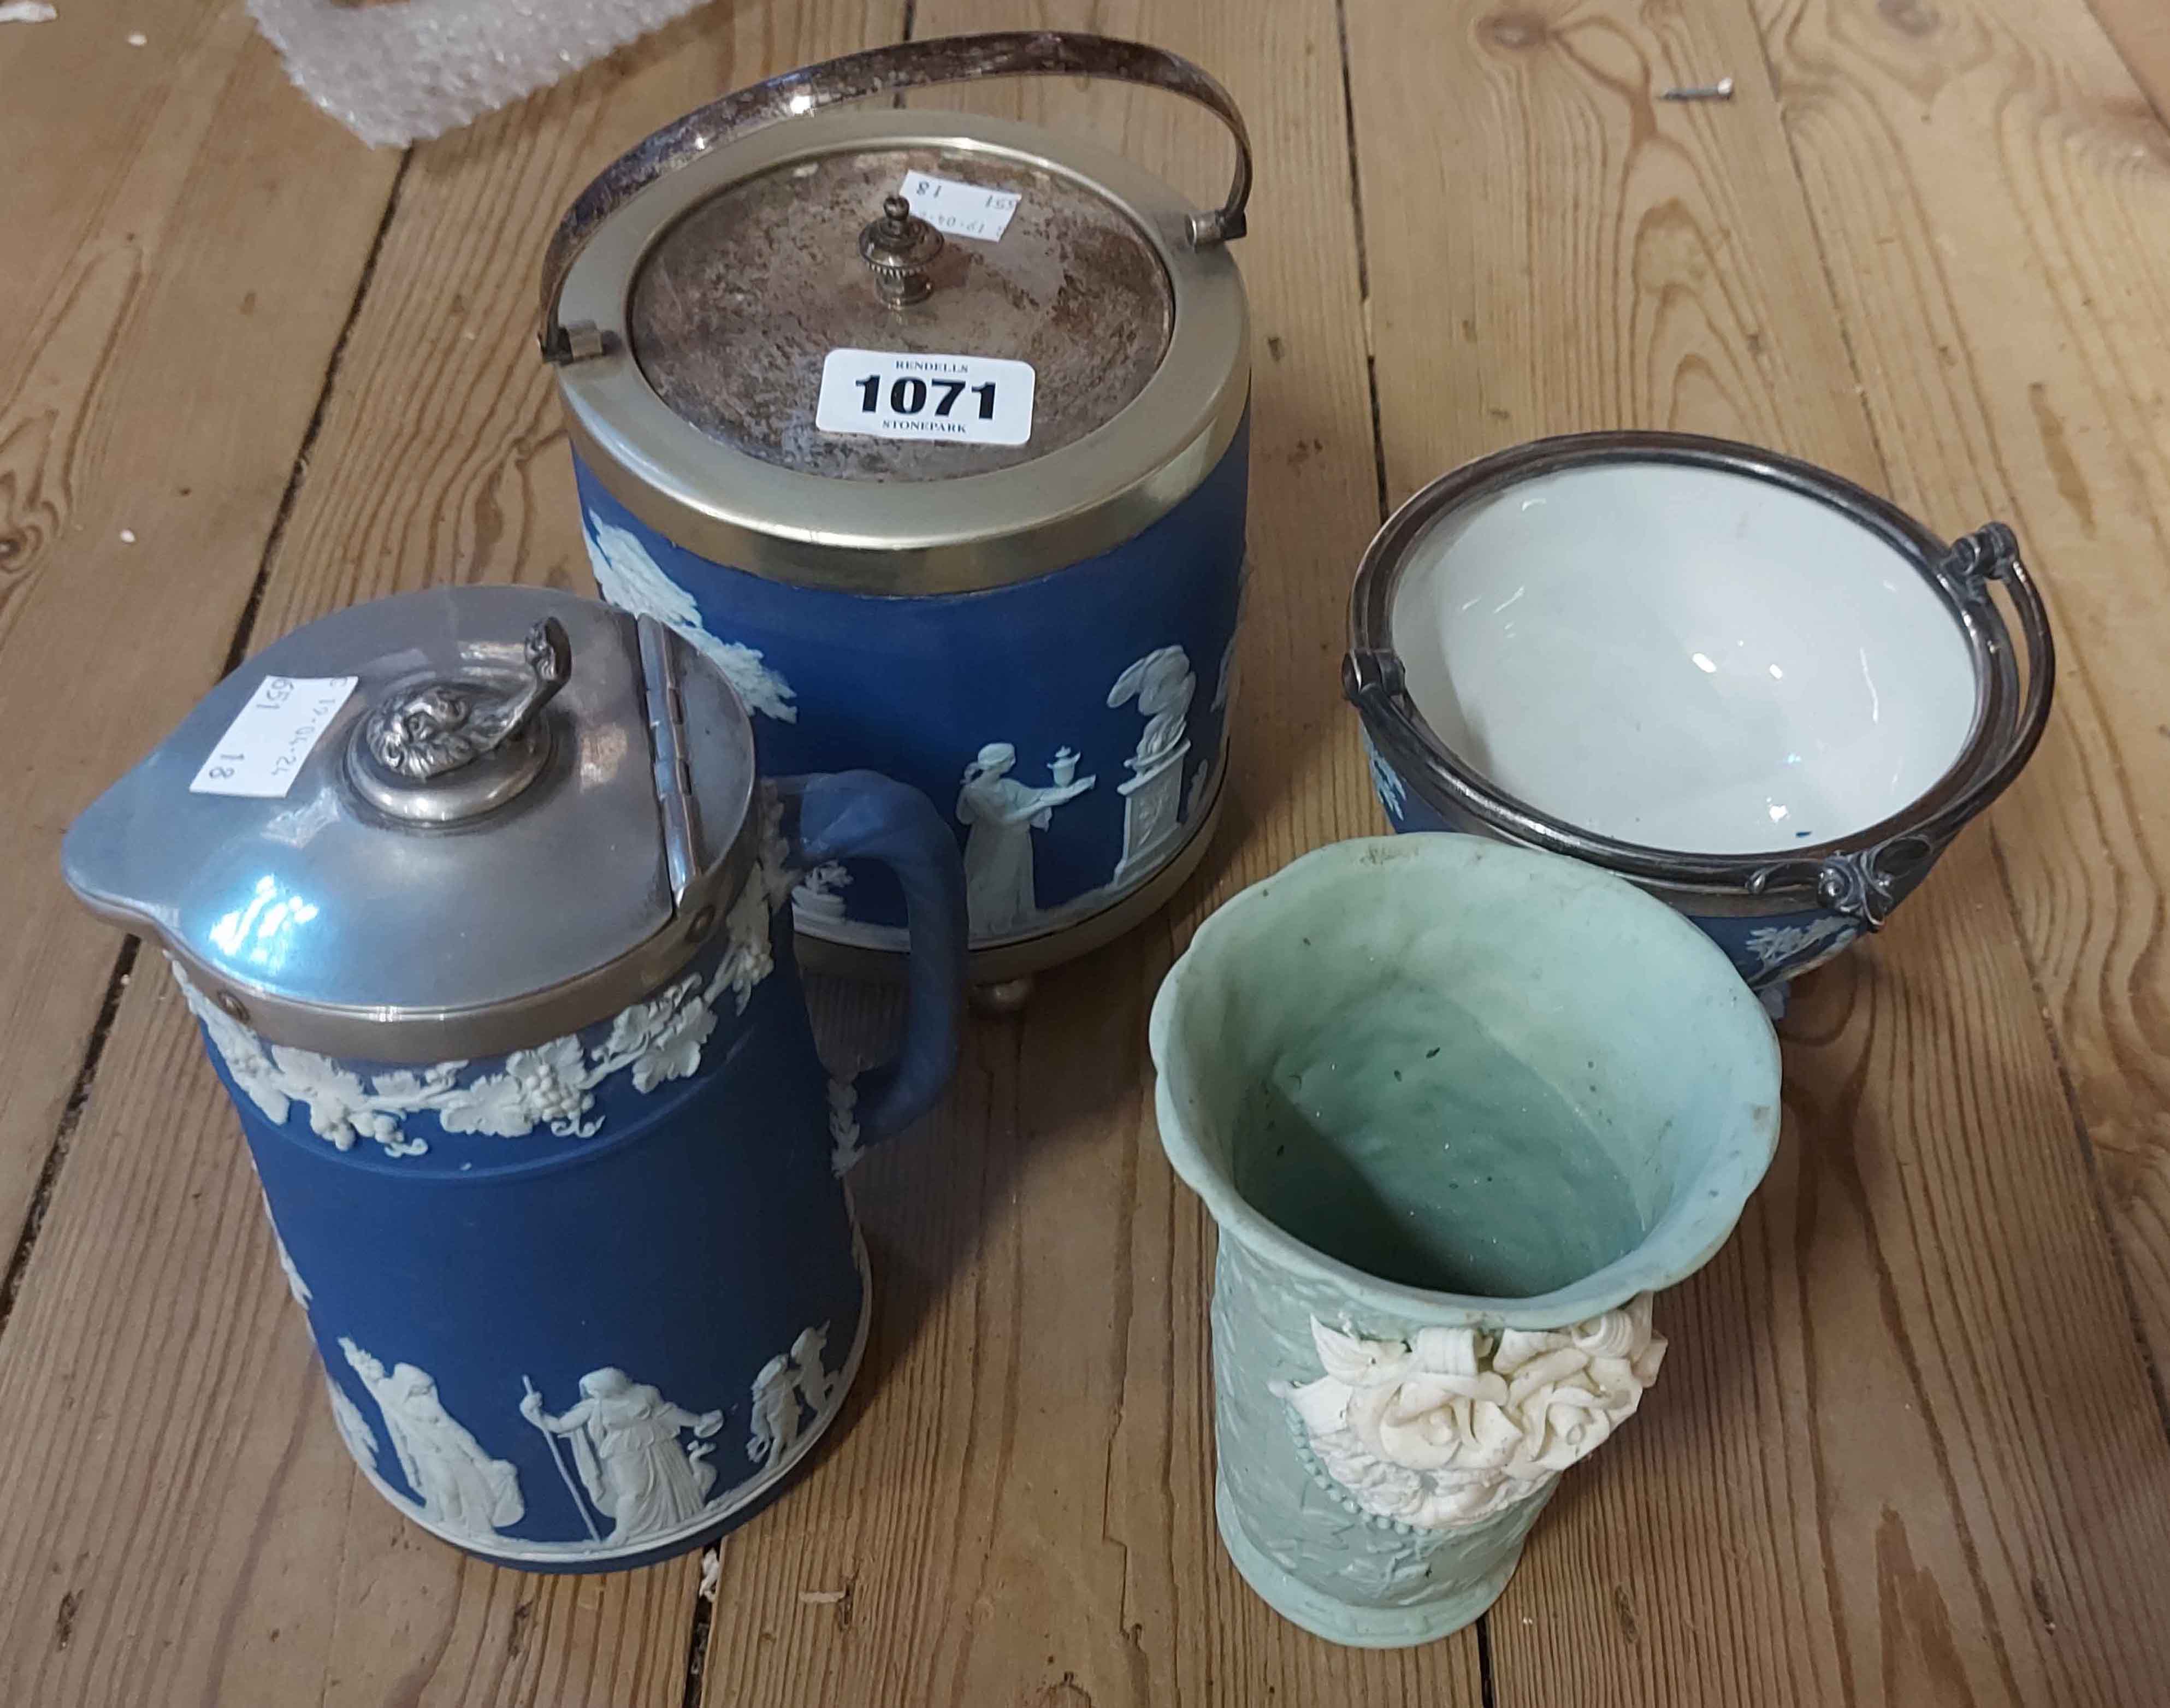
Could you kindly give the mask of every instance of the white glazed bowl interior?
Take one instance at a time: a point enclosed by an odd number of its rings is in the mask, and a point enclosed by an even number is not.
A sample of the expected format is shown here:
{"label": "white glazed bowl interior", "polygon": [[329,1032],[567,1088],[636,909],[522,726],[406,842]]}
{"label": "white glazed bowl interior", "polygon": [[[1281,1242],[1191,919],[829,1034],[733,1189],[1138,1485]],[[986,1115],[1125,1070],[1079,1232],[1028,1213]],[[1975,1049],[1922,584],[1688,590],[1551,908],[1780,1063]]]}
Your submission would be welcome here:
{"label": "white glazed bowl interior", "polygon": [[1234,898],[1206,922],[1162,985],[1152,1019],[1159,1125],[1170,1159],[1231,1235],[1289,1271],[1403,1302],[1422,1320],[1546,1328],[1579,1320],[1692,1273],[1724,1240],[1770,1161],[1778,1131],[1779,1052],[1761,1007],[1705,935],[1672,910],[1595,867],[1473,837],[1435,833],[1340,842],[1311,854]]}
{"label": "white glazed bowl interior", "polygon": [[1826,503],[1766,480],[1718,469],[1652,463],[1600,464],[1535,476],[1450,511],[1412,543],[1392,610],[1392,638],[1417,709],[1457,758],[1506,794],[1569,826],[1643,847],[1704,854],[1771,854],[1831,843],[1899,813],[1943,778],[1968,743],[1977,713],[1976,677],[1963,629],[1921,573],[1886,540]]}

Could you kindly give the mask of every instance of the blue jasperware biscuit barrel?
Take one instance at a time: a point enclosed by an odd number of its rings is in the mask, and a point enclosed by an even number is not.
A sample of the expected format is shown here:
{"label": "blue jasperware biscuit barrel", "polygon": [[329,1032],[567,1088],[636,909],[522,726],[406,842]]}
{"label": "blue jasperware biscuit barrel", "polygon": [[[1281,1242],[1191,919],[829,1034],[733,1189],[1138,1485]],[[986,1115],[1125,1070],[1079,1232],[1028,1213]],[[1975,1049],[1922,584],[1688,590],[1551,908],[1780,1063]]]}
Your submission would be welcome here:
{"label": "blue jasperware biscuit barrel", "polygon": [[[573,446],[584,532],[602,596],[671,626],[729,676],[751,713],[764,766],[786,771],[866,766],[924,790],[949,819],[965,865],[975,981],[1002,983],[1096,946],[1157,908],[1201,859],[1221,803],[1244,555],[1249,368],[1246,297],[1226,243],[1243,232],[1250,163],[1240,115],[1210,76],[1161,50],[1088,35],[1034,32],[934,40],[851,56],[729,95],[650,137],[600,176],[566,215],[544,265],[542,351],[554,367]],[[1217,113],[1237,138],[1237,170],[1227,206],[1205,213],[1120,158],[1035,128],[963,113],[832,105],[920,85],[1008,73],[1109,77],[1182,94]],[[875,972],[903,946],[901,897],[883,871],[847,860],[813,871],[794,897],[800,936],[824,965]]]}
{"label": "blue jasperware biscuit barrel", "polygon": [[[383,600],[334,613],[286,637],[237,671],[69,830],[64,875],[90,907],[158,940],[241,1119],[290,1287],[322,1355],[334,1420],[363,1475],[394,1506],[437,1537],[497,1562],[546,1571],[625,1566],[690,1548],[743,1519],[783,1484],[841,1409],[869,1334],[866,1260],[842,1175],[865,1144],[895,1131],[938,1096],[953,1063],[964,963],[961,871],[953,838],[923,795],[870,774],[760,780],[746,718],[722,676],[661,624],[544,589],[469,586]],[[787,897],[796,870],[846,855],[885,860],[909,899],[912,986],[901,1059],[849,1083],[830,1080],[816,1055],[794,968]]]}

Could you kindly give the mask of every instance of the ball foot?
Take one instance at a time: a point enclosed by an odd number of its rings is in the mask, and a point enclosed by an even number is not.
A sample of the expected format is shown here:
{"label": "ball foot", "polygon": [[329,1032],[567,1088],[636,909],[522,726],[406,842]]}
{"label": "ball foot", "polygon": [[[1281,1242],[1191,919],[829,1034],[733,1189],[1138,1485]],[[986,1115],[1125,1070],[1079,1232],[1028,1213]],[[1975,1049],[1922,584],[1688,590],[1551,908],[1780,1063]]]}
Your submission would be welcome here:
{"label": "ball foot", "polygon": [[1029,1001],[1036,981],[1030,974],[997,982],[971,986],[969,996],[974,1010],[989,1017],[1011,1017],[1021,1013]]}

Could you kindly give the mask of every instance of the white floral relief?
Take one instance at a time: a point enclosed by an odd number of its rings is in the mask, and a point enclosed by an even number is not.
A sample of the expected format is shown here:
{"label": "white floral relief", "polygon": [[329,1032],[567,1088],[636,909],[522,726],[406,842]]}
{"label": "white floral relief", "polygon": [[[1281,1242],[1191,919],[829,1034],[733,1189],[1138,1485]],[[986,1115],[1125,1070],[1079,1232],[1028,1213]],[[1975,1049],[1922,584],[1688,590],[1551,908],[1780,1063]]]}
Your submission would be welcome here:
{"label": "white floral relief", "polygon": [[1745,950],[1757,958],[1760,971],[1767,972],[1790,962],[1820,945],[1826,945],[1822,953],[1793,971],[1804,972],[1846,946],[1857,933],[1858,929],[1851,920],[1827,915],[1804,925],[1759,927],[1746,934]]}
{"label": "white floral relief", "polygon": [[1646,1293],[1619,1309],[1557,1331],[1503,1331],[1494,1339],[1473,1328],[1422,1329],[1408,1341],[1366,1339],[1312,1320],[1312,1334],[1325,1375],[1300,1387],[1275,1384],[1300,1419],[1321,1471],[1368,1513],[1423,1529],[1448,1529],[1477,1523],[1540,1491],[1558,1474],[1590,1454],[1636,1410],[1643,1393],[1654,1380],[1667,1344],[1651,1328],[1652,1296]]}
{"label": "white floral relief", "polygon": [[816,865],[805,873],[791,894],[796,915],[809,919],[833,923],[846,919],[847,903],[840,891],[852,883],[851,875],[841,861],[830,861]]}
{"label": "white floral relief", "polygon": [[1399,820],[1406,810],[1406,788],[1402,779],[1386,763],[1375,745],[1367,729],[1361,731],[1361,738],[1374,786],[1382,803],[1392,818]]}
{"label": "white floral relief", "polygon": [[698,1071],[703,1046],[717,1025],[714,1006],[728,993],[740,1013],[772,966],[770,917],[791,886],[773,798],[767,803],[762,855],[726,916],[727,948],[712,976],[687,975],[617,1015],[602,1042],[591,1047],[575,1034],[507,1055],[502,1070],[460,1084],[465,1060],[372,1074],[369,1079],[331,1057],[264,1040],[209,1001],[172,956],[168,957],[187,1005],[204,1026],[235,1085],[272,1122],[283,1124],[297,1104],[305,1109],[313,1131],[343,1152],[366,1137],[394,1157],[421,1154],[428,1143],[403,1132],[402,1116],[433,1113],[446,1132],[518,1138],[544,1125],[559,1138],[591,1138],[601,1129],[601,1117],[591,1118],[596,1090],[615,1074],[629,1070],[633,1087],[643,1094]]}
{"label": "white floral relief", "polygon": [[599,590],[607,602],[637,615],[647,615],[672,629],[717,666],[751,712],[786,722],[797,721],[794,691],[757,649],[720,640],[708,629],[692,596],[667,576],[642,541],[629,530],[607,522],[590,509],[585,517],[585,536]]}

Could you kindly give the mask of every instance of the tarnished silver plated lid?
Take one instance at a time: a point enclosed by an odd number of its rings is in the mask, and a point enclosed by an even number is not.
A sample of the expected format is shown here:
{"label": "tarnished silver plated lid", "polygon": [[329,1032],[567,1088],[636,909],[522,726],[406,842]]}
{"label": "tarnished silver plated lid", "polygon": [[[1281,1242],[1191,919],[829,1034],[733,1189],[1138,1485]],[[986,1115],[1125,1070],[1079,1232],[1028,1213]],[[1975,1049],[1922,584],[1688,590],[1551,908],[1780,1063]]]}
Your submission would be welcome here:
{"label": "tarnished silver plated lid", "polygon": [[[1043,458],[1106,424],[1142,392],[1166,353],[1174,315],[1169,278],[1150,243],[1124,211],[1091,186],[1029,162],[981,151],[870,145],[775,168],[718,191],[668,230],[644,256],[633,277],[628,316],[632,353],[649,385],[676,414],[726,446],[778,466],[847,479],[948,480]],[[1031,440],[1017,446],[834,435],[816,427],[816,402],[826,352],[842,348],[973,353],[1031,362],[1037,379]],[[999,242],[946,239],[901,197],[893,214],[887,198],[913,172],[1018,197]],[[884,293],[887,254],[901,252],[896,290],[917,292],[908,304],[892,304]]]}
{"label": "tarnished silver plated lid", "polygon": [[[601,174],[564,217],[544,264],[542,349],[556,367],[573,443],[603,486],[649,527],[711,560],[783,581],[880,593],[939,592],[1003,585],[1093,554],[1137,533],[1193,491],[1234,439],[1248,394],[1248,309],[1227,240],[1243,234],[1250,174],[1248,138],[1227,94],[1196,67],[1157,48],[1059,31],[925,40],[852,56],[737,92],[656,133]],[[1004,73],[1104,76],[1166,89],[1206,105],[1230,126],[1237,165],[1227,206],[1205,213],[1118,155],[1031,126],[955,112],[831,109],[885,91]],[[824,362],[836,351],[1027,363],[1034,372],[1029,433],[1024,438],[879,436],[822,425]],[[959,223],[951,211],[959,201],[985,214],[992,196],[999,213]]]}
{"label": "tarnished silver plated lid", "polygon": [[156,750],[95,802],[68,832],[61,854],[66,880],[95,910],[155,936],[213,1002],[268,1039],[347,1058],[428,1062],[499,1053],[604,1020],[661,984],[705,942],[753,863],[753,747],[746,715],[714,667],[662,626],[560,592],[495,585],[438,589],[342,609],[286,636],[222,682]]}

